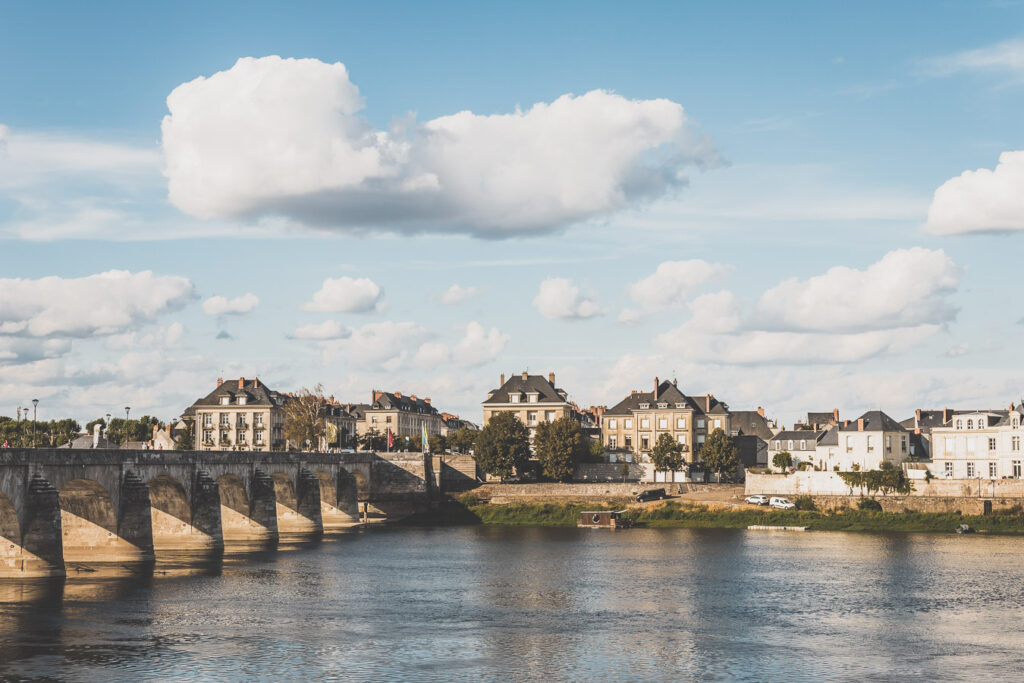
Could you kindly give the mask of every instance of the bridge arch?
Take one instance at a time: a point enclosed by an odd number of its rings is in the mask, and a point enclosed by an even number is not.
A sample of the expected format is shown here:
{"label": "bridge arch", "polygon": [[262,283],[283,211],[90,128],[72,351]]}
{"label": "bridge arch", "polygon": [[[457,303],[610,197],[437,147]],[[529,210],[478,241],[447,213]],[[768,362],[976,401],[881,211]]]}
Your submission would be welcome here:
{"label": "bridge arch", "polygon": [[183,550],[219,551],[223,546],[220,519],[219,499],[216,495],[216,484],[201,472],[189,491],[183,483],[171,475],[163,474],[155,476],[148,481],[153,534],[154,551]]}
{"label": "bridge arch", "polygon": [[355,483],[351,475],[339,467],[336,474],[323,471],[315,472],[319,487],[322,524],[325,532],[340,530],[348,527],[354,522],[358,520],[358,507],[355,496]]}
{"label": "bridge arch", "polygon": [[[228,473],[220,475],[216,480],[218,491],[222,532],[225,544],[237,543],[246,544],[263,544],[275,542],[278,535],[277,518],[273,508],[273,487],[265,482],[266,476],[257,471],[249,487],[239,474]],[[266,514],[268,506],[271,514]]]}
{"label": "bridge arch", "polygon": [[271,474],[273,482],[276,505],[278,529],[281,535],[293,535],[304,536],[320,534],[323,530],[320,496],[320,487],[318,478],[306,470],[299,468],[297,482],[286,472],[276,471]]}
{"label": "bridge arch", "polygon": [[152,527],[147,487],[129,471],[124,475],[120,498],[121,510],[116,509],[111,495],[103,485],[92,479],[74,479],[64,482],[58,490],[58,502],[60,507],[63,554],[65,563],[116,563],[148,561],[153,559]]}

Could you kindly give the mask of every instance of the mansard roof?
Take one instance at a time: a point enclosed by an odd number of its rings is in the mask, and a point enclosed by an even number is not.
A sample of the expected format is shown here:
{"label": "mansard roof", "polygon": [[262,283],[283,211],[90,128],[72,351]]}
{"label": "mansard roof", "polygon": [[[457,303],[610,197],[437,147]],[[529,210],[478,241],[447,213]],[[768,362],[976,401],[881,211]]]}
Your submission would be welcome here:
{"label": "mansard roof", "polygon": [[509,404],[509,394],[525,394],[534,393],[538,394],[538,403],[567,403],[567,393],[553,385],[548,378],[541,375],[530,375],[516,374],[507,379],[498,389],[492,391],[483,404]]}
{"label": "mansard roof", "polygon": [[851,421],[847,424],[839,426],[840,431],[859,431],[859,421],[863,419],[864,431],[890,431],[897,432],[906,431],[906,428],[882,411],[878,410],[872,410],[866,412],[857,419]]}
{"label": "mansard roof", "polygon": [[221,398],[228,396],[230,405],[237,405],[236,399],[240,396],[246,396],[246,407],[279,407],[283,405],[287,397],[279,392],[272,390],[256,378],[252,379],[239,378],[224,381],[206,396],[196,400],[192,407],[217,406],[222,404]]}
{"label": "mansard roof", "polygon": [[770,440],[773,436],[772,430],[769,426],[767,418],[762,415],[759,411],[730,411],[730,428],[739,436],[755,436],[765,441]]}
{"label": "mansard roof", "polygon": [[605,415],[630,415],[633,411],[642,410],[641,405],[646,403],[649,408],[656,408],[658,403],[666,403],[670,407],[674,407],[679,404],[698,413],[711,414],[725,414],[729,413],[727,405],[719,401],[713,396],[709,395],[693,397],[683,394],[674,382],[666,380],[659,383],[656,400],[653,392],[632,392],[621,401],[606,412]]}
{"label": "mansard roof", "polygon": [[375,391],[373,403],[370,405],[370,409],[379,410],[398,410],[404,412],[433,415],[439,414],[428,400],[404,394],[387,392]]}

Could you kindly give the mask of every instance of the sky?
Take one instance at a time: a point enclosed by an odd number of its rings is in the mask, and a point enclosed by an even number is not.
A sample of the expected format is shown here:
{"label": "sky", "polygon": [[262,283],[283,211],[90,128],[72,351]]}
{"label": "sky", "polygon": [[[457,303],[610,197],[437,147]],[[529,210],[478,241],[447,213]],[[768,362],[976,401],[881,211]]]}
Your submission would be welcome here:
{"label": "sky", "polygon": [[1024,246],[1024,2],[726,3],[0,3],[0,416],[39,399],[39,419],[131,413],[171,420],[223,378],[256,377],[282,392],[320,384],[341,402],[367,402],[373,388],[431,397],[436,407],[481,422],[481,404],[503,373],[553,373],[580,406],[614,405],[633,389],[649,390],[655,377],[676,378],[684,393],[714,395],[734,409],[760,408],[787,425],[809,412],[837,409],[847,418],[878,407],[900,420],[919,407],[1002,408],[1024,395],[1019,349],[1024,325],[1019,276]]}

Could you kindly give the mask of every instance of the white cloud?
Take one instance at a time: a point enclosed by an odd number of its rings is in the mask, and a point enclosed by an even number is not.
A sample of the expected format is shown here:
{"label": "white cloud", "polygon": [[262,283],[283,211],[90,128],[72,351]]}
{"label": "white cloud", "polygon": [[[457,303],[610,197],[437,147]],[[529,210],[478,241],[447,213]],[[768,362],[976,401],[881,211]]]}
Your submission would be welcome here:
{"label": "white cloud", "polygon": [[347,337],[352,333],[339,322],[334,320],[328,320],[318,324],[309,324],[297,327],[291,336],[296,339],[319,340],[329,340],[342,339]]}
{"label": "white cloud", "polygon": [[346,276],[335,279],[330,278],[325,279],[320,290],[314,294],[313,299],[302,306],[302,310],[310,311],[360,313],[376,310],[381,302],[383,293],[380,287],[369,278],[360,278],[356,279]]}
{"label": "white cloud", "polygon": [[578,287],[568,278],[548,278],[541,282],[538,294],[533,300],[533,304],[543,316],[553,319],[578,319],[594,317],[603,314],[604,310],[592,299],[584,295]]}
{"label": "white cloud", "polygon": [[971,352],[970,344],[962,343],[951,347],[946,351],[945,356],[953,358],[963,356]]}
{"label": "white cloud", "polygon": [[1008,72],[1024,78],[1024,40],[1015,39],[980,48],[961,51],[951,55],[925,60],[922,64],[925,73],[934,76],[946,76],[958,73],[975,71],[982,72]]}
{"label": "white cloud", "polygon": [[683,307],[689,304],[691,298],[708,282],[720,277],[731,268],[722,264],[710,263],[699,259],[680,261],[666,261],[659,264],[654,273],[629,286],[630,298],[648,312]]}
{"label": "white cloud", "polygon": [[479,289],[475,287],[463,287],[458,284],[453,284],[443,292],[440,298],[441,303],[448,306],[453,306],[459,304],[468,299],[479,294]]}
{"label": "white cloud", "polygon": [[823,274],[804,281],[792,277],[764,293],[757,302],[756,318],[765,329],[835,332],[876,330],[950,322],[958,310],[945,298],[958,287],[962,271],[944,251],[917,247],[892,251],[863,271],[843,266],[834,267]]}
{"label": "white cloud", "polygon": [[478,322],[471,322],[466,325],[463,337],[453,346],[438,342],[428,342],[423,344],[416,353],[415,360],[417,365],[427,368],[437,368],[448,366],[463,368],[478,367],[494,360],[501,354],[511,336],[501,332],[496,328],[486,329]]}
{"label": "white cloud", "polygon": [[681,105],[666,99],[630,100],[600,89],[580,96],[569,95],[508,114],[479,115],[466,110],[419,124],[408,120],[387,131],[375,129],[357,115],[364,103],[343,64],[272,57],[239,59],[231,69],[177,86],[167,98],[169,113],[162,122],[163,147],[171,201],[184,212],[203,218],[246,218],[269,215],[287,216],[303,224],[333,229],[457,232],[495,236],[548,231],[664,195],[686,184],[683,168],[720,163],[712,144],[694,134]]}
{"label": "white cloud", "polygon": [[427,329],[413,322],[402,322],[384,321],[375,323],[369,323],[352,331],[351,335],[344,339],[322,342],[324,365],[342,363],[349,367],[362,369],[377,368],[393,371],[405,364],[413,356],[421,344],[434,335]]}
{"label": "white cloud", "polygon": [[211,297],[205,300],[202,305],[202,309],[205,314],[212,316],[243,315],[252,311],[259,303],[259,299],[254,293],[247,293],[243,295],[229,300],[225,297],[219,295]]}
{"label": "white cloud", "polygon": [[0,290],[4,295],[0,300],[0,335],[36,337],[83,337],[124,333],[157,319],[160,315],[177,310],[195,298],[194,286],[187,278],[176,276],[158,276],[149,271],[135,272],[111,270],[103,273],[79,278],[45,277],[37,280],[19,279],[0,279]]}
{"label": "white cloud", "polygon": [[935,191],[928,213],[926,228],[929,232],[940,234],[958,234],[974,232],[1024,230],[1024,151],[1008,151],[1000,155],[999,162],[994,170],[984,169],[964,171],[961,175],[947,181]]}

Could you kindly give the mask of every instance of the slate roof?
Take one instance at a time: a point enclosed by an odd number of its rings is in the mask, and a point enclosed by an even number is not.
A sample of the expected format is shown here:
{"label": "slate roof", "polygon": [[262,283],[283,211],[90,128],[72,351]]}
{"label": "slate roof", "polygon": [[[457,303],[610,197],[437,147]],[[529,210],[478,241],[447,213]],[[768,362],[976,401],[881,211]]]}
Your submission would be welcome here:
{"label": "slate roof", "polygon": [[830,412],[807,412],[807,425],[827,425],[835,419],[835,416],[833,412],[829,411]]}
{"label": "slate roof", "polygon": [[567,403],[567,394],[553,385],[547,378],[541,375],[527,375],[525,380],[521,374],[516,374],[506,380],[502,386],[492,392],[482,404],[509,404],[509,394],[516,393],[523,395],[530,393],[538,393],[538,403]]}
{"label": "slate roof", "polygon": [[270,389],[258,379],[242,380],[242,387],[239,387],[239,379],[225,380],[225,381],[207,395],[194,402],[193,409],[197,406],[216,406],[221,405],[221,398],[225,396],[229,397],[231,405],[237,405],[237,397],[243,394],[246,398],[246,407],[281,407],[287,398],[285,395]]}
{"label": "slate roof", "polygon": [[901,425],[907,429],[912,430],[916,428],[920,428],[926,432],[935,427],[941,427],[944,425],[943,416],[944,410],[920,410],[921,417],[918,422],[916,414],[900,422]]}
{"label": "slate roof", "polygon": [[895,432],[906,431],[905,427],[883,412],[879,410],[874,410],[863,413],[858,419],[850,421],[848,425],[841,425],[837,428],[842,431],[858,431],[858,421],[863,419],[864,425],[864,431],[890,431]]}
{"label": "slate roof", "polygon": [[713,414],[729,413],[727,405],[717,400],[713,395],[710,399],[711,405],[710,410],[706,410],[706,396],[693,397],[683,394],[674,383],[666,380],[659,384],[658,393],[658,398],[654,400],[654,392],[633,392],[606,412],[605,415],[631,415],[634,410],[642,410],[640,404],[648,404],[649,408],[656,408],[658,403],[666,403],[671,408],[680,403],[698,413]]}
{"label": "slate roof", "polygon": [[838,434],[839,430],[838,426],[833,426],[825,431],[821,438],[817,441],[817,445],[822,446],[839,446]]}
{"label": "slate roof", "polygon": [[767,441],[773,437],[772,431],[768,424],[768,420],[757,411],[730,411],[730,426],[735,433],[739,436],[755,436],[765,441]]}
{"label": "slate roof", "polygon": [[809,448],[803,450],[813,450],[819,441],[826,433],[825,431],[801,430],[784,430],[771,437],[770,441],[786,441],[791,440],[795,441],[794,448],[798,448],[798,442],[801,440],[808,442]]}
{"label": "slate roof", "polygon": [[395,393],[374,391],[374,400],[369,409],[390,410],[398,410],[404,412],[433,415],[439,413],[430,403],[423,399],[403,394],[400,395]]}

